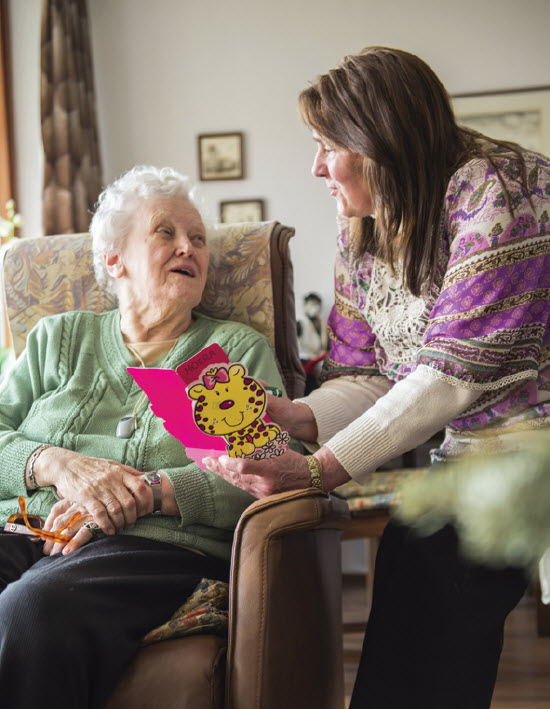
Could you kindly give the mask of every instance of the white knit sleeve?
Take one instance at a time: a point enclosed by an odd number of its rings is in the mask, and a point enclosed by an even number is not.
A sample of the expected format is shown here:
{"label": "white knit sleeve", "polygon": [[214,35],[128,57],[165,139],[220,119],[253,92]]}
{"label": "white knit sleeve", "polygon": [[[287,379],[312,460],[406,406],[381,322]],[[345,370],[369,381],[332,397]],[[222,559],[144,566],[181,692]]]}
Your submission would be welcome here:
{"label": "white knit sleeve", "polygon": [[306,397],[294,400],[307,404],[311,409],[314,415],[318,430],[317,444],[320,446],[359,417],[392,388],[393,382],[382,376],[358,377],[350,377],[342,376],[325,382]]}
{"label": "white knit sleeve", "polygon": [[[389,460],[420,445],[473,404],[482,395],[481,391],[447,383],[434,375],[428,366],[419,366],[415,372],[398,382],[360,415],[326,441],[327,446],[352,478],[361,483],[365,482],[370,473]],[[339,408],[334,407],[335,416],[342,422],[345,405],[343,401]],[[316,411],[322,411],[324,417],[329,407],[320,407],[312,400],[312,411],[316,417]],[[334,427],[324,423],[320,431],[325,432]],[[355,410],[355,401],[347,400],[348,408]],[[308,406],[315,392],[303,400]],[[325,443],[320,439],[319,444]]]}

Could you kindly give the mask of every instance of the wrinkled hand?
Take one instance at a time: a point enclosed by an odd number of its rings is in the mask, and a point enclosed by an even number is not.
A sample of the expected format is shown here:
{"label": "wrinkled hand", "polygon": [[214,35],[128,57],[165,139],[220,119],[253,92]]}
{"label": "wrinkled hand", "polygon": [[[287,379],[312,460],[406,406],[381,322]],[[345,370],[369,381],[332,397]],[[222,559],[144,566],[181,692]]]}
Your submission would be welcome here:
{"label": "wrinkled hand", "polygon": [[42,451],[35,464],[35,477],[39,485],[54,485],[59,496],[85,509],[97,523],[105,534],[109,535],[134,525],[137,517],[152,511],[152,494],[150,488],[142,480],[142,473],[131,467],[108,459],[94,458],[61,448],[52,447]]}
{"label": "wrinkled hand", "polygon": [[[49,531],[55,531],[63,529],[63,536],[71,538],[69,542],[46,540],[43,546],[43,553],[46,555],[52,555],[60,552],[67,554],[77,549],[90,541],[93,537],[93,533],[84,526],[85,523],[94,520],[84,507],[62,500],[54,504],[44,524],[44,530]],[[81,517],[72,525],[66,529],[64,529],[76,512],[81,512]]]}
{"label": "wrinkled hand", "polygon": [[282,455],[274,458],[259,460],[236,458],[223,455],[219,459],[205,458],[203,462],[209,471],[215,473],[232,484],[250,493],[257,498],[262,498],[283,491],[310,487],[310,474],[304,456],[291,450]]}
{"label": "wrinkled hand", "polygon": [[[250,493],[258,499],[277,493],[295,489],[303,489],[311,487],[311,478],[310,471],[304,456],[291,450],[280,456],[261,460],[234,458],[223,455],[219,459],[207,458],[203,459],[203,463],[209,471],[218,475],[232,484]],[[323,491],[329,491],[349,480],[350,476],[329,449],[324,446],[314,454],[321,462],[323,473]]]}

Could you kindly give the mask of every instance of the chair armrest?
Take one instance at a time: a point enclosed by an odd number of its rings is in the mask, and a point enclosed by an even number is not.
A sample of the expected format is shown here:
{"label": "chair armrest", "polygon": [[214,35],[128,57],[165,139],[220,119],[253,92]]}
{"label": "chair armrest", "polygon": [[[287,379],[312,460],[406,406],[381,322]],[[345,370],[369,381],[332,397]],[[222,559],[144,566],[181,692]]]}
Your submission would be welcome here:
{"label": "chair armrest", "polygon": [[343,678],[340,534],[350,515],[345,501],[312,489],[274,495],[254,503],[243,513],[235,532],[230,589],[230,618],[226,691],[226,709],[296,709],[310,706],[319,709],[342,709],[344,700]]}

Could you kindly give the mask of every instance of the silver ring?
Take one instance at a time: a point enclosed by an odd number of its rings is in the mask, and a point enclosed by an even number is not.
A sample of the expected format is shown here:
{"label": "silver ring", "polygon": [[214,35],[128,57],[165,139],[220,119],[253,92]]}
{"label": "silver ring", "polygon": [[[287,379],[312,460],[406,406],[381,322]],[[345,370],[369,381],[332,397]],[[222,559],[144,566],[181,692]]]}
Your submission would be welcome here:
{"label": "silver ring", "polygon": [[94,520],[84,523],[83,528],[86,528],[94,537],[96,534],[99,530],[99,526]]}

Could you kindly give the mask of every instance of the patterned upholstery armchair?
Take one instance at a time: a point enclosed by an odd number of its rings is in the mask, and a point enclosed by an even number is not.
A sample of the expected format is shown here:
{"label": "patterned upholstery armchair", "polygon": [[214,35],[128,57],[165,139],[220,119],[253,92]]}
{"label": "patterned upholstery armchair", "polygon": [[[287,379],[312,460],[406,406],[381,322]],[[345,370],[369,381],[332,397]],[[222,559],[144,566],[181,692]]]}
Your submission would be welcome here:
{"label": "patterned upholstery armchair", "polygon": [[[298,358],[295,323],[292,269],[287,246],[295,230],[275,222],[261,222],[247,225],[220,225],[209,242],[210,264],[206,287],[199,310],[212,317],[234,320],[249,325],[266,336],[274,347],[289,396],[299,396],[303,391],[305,376]],[[3,272],[6,305],[15,354],[19,355],[24,348],[27,334],[42,316],[72,310],[84,310],[98,312],[116,307],[115,299],[95,282],[89,234],[72,234],[14,241],[4,253]]]}
{"label": "patterned upholstery armchair", "polygon": [[[341,616],[340,532],[349,516],[346,502],[311,489],[276,495],[254,503],[241,516],[234,538],[229,599],[229,638],[208,634],[164,640],[139,650],[105,709],[135,709],[157,707],[176,709],[268,709],[293,708],[342,709],[344,703]],[[302,394],[305,377],[298,358],[291,265],[287,243],[295,230],[273,222],[223,226],[210,241],[211,267],[200,309],[211,316],[241,321],[264,333],[273,345],[290,397]],[[15,352],[21,353],[29,329],[44,315],[75,309],[98,311],[114,307],[114,300],[97,286],[93,275],[90,236],[83,234],[18,240],[5,250],[2,265],[6,305]]]}

